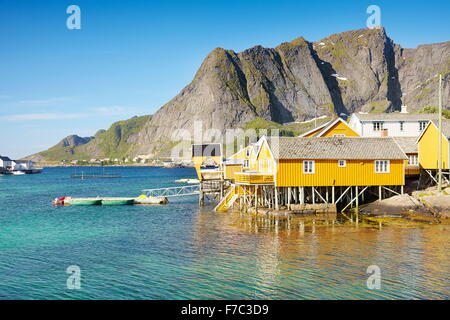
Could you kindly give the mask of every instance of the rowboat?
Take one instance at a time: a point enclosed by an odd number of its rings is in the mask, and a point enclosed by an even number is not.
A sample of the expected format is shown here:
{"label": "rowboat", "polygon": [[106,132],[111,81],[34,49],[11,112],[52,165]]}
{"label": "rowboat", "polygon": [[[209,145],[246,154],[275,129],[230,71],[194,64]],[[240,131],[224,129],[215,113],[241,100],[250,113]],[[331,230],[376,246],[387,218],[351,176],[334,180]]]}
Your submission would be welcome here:
{"label": "rowboat", "polygon": [[102,203],[102,199],[100,198],[66,198],[64,203],[70,205],[86,206],[95,205],[101,205]]}
{"label": "rowboat", "polygon": [[134,198],[102,198],[101,200],[101,204],[104,205],[130,205],[134,204]]}

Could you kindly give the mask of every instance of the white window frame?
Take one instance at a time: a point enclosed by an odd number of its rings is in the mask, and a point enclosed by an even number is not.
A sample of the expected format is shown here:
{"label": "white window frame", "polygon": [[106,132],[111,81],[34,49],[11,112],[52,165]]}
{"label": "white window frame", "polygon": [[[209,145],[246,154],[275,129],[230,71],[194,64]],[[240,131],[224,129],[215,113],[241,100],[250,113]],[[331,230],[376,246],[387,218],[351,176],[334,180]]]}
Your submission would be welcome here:
{"label": "white window frame", "polygon": [[346,160],[338,160],[338,167],[343,168],[345,168],[347,163],[346,164]]}
{"label": "white window frame", "polygon": [[248,159],[244,159],[243,162],[243,168],[246,169],[250,168],[250,160]]}
{"label": "white window frame", "polygon": [[419,121],[419,132],[422,132],[426,127],[428,122],[426,121]]}
{"label": "white window frame", "polygon": [[380,174],[386,173],[390,173],[390,160],[375,160],[374,167],[375,165],[375,173],[382,173]]}
{"label": "white window frame", "polygon": [[246,151],[246,156],[249,157],[250,157],[251,153],[251,151],[252,150],[248,149]]}
{"label": "white window frame", "polygon": [[303,174],[315,174],[315,161],[313,160],[304,160],[303,163]]}
{"label": "white window frame", "polygon": [[374,121],[373,124],[373,131],[377,131],[375,132],[382,131],[384,128],[384,122],[380,121]]}
{"label": "white window frame", "polygon": [[418,155],[416,154],[410,154],[412,155],[408,155],[408,165],[415,166],[419,164],[418,159]]}
{"label": "white window frame", "polygon": [[333,137],[346,137],[346,135],[344,134],[334,134]]}

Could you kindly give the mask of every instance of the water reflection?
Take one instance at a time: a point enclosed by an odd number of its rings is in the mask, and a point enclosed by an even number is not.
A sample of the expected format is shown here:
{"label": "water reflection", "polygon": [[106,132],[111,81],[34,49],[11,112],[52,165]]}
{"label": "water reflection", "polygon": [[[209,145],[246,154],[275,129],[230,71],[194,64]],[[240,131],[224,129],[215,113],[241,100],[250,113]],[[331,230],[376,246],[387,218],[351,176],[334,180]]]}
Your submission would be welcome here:
{"label": "water reflection", "polygon": [[[446,225],[433,225],[413,228],[385,227],[380,228],[376,225],[358,224],[339,224],[335,221],[319,222],[292,220],[278,221],[231,213],[223,214],[205,210],[199,212],[196,218],[193,234],[194,258],[195,263],[193,267],[200,274],[208,273],[208,279],[202,282],[203,286],[212,286],[211,297],[286,299],[445,299],[450,297],[449,289],[450,283],[447,274],[450,270],[448,242],[450,227]],[[382,273],[382,289],[374,291],[367,289],[366,282],[368,276],[366,272],[368,265],[379,265]]]}

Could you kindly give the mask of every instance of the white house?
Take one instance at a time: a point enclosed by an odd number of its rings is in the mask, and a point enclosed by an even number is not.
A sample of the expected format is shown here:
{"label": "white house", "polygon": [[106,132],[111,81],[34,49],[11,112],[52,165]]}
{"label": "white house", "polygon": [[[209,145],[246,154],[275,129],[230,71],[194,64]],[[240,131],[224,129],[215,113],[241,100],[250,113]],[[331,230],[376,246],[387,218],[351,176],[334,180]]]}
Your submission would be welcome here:
{"label": "white house", "polygon": [[11,170],[13,166],[13,161],[8,157],[4,156],[0,156],[0,168]]}
{"label": "white house", "polygon": [[34,163],[30,160],[17,160],[13,161],[13,170],[20,171],[32,170],[33,168]]}
{"label": "white house", "polygon": [[405,112],[397,112],[393,113],[383,113],[377,114],[359,113],[355,113],[350,117],[349,126],[363,137],[380,137],[384,136],[397,137],[418,137],[425,128],[430,120],[434,120],[438,119],[438,114],[412,114]]}

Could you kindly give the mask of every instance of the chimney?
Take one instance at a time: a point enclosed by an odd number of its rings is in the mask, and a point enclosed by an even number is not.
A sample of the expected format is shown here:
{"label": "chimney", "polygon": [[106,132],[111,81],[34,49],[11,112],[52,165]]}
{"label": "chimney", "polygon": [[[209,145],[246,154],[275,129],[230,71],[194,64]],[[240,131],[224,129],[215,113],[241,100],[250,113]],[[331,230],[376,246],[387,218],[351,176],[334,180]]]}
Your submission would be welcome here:
{"label": "chimney", "polygon": [[407,106],[406,105],[402,105],[401,108],[401,113],[408,113],[407,108]]}

